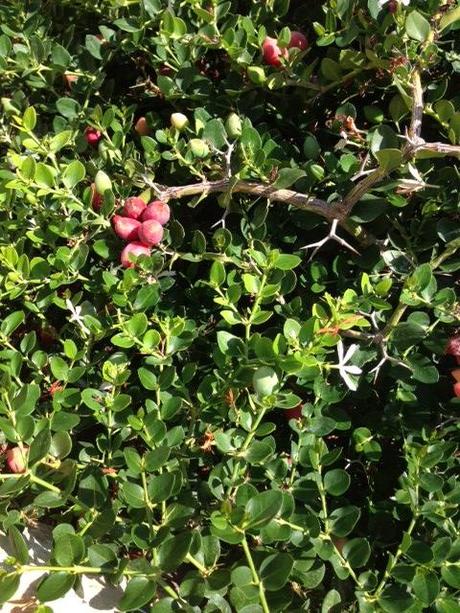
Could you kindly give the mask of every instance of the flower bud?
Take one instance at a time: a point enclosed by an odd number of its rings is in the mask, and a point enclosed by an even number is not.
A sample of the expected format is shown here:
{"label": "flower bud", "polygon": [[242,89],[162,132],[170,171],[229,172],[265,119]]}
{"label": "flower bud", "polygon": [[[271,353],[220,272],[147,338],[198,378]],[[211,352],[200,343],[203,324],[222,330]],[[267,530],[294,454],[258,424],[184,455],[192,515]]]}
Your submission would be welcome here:
{"label": "flower bud", "polygon": [[173,113],[170,118],[171,124],[173,127],[179,131],[183,130],[188,126],[189,122],[188,118],[183,114],[181,113]]}
{"label": "flower bud", "polygon": [[225,124],[225,128],[228,135],[230,139],[235,139],[241,136],[242,130],[242,123],[240,117],[235,113],[231,113],[227,118]]}
{"label": "flower bud", "polygon": [[147,136],[150,132],[150,128],[145,117],[140,117],[137,121],[134,127],[135,130],[139,136]]}
{"label": "flower bud", "polygon": [[249,66],[247,70],[247,75],[251,82],[257,85],[262,85],[266,81],[266,77],[265,72],[263,68],[258,66]]}
{"label": "flower bud", "polygon": [[274,390],[279,383],[278,377],[275,371],[271,367],[263,366],[258,368],[255,372],[253,376],[253,387],[256,394],[261,398],[272,394]]}
{"label": "flower bud", "polygon": [[189,147],[191,151],[194,156],[201,159],[206,157],[209,153],[209,148],[206,142],[201,139],[195,138],[190,140]]}
{"label": "flower bud", "polygon": [[112,189],[112,185],[111,181],[109,177],[105,172],[100,170],[97,173],[94,181],[97,193],[103,195],[105,191]]}

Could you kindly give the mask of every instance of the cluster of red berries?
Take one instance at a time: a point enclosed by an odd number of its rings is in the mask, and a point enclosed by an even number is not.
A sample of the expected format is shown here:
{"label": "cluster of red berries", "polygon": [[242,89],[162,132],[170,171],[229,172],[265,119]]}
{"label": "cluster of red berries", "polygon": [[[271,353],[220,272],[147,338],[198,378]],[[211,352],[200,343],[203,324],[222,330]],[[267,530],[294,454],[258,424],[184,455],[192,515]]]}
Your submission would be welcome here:
{"label": "cluster of red berries", "polygon": [[154,201],[147,205],[140,197],[131,197],[126,200],[120,215],[114,215],[112,221],[115,233],[124,240],[129,241],[121,253],[121,264],[127,268],[135,267],[131,256],[150,255],[152,247],[160,243],[164,232],[163,227],[170,219],[170,209],[167,204],[159,200]]}
{"label": "cluster of red berries", "polygon": [[[460,335],[457,335],[449,339],[446,349],[445,354],[453,356],[456,360],[457,364],[460,365]],[[453,388],[454,395],[457,397],[460,397],[460,368],[456,368],[451,371],[451,374],[455,381]]]}
{"label": "cluster of red berries", "polygon": [[266,64],[277,67],[281,66],[281,58],[286,59],[288,58],[288,49],[293,48],[297,48],[303,51],[308,47],[308,42],[306,37],[300,32],[294,30],[291,34],[291,38],[287,48],[280,48],[278,45],[277,40],[271,37],[267,37],[262,44],[262,48],[263,58]]}

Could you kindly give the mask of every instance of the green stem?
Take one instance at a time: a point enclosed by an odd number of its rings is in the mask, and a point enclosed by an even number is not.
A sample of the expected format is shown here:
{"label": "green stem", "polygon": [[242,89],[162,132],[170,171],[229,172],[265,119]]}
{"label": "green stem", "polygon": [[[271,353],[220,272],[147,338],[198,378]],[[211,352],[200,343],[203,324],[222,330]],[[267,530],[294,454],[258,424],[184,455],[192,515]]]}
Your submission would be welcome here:
{"label": "green stem", "polygon": [[431,265],[433,270],[439,267],[445,260],[454,255],[456,251],[460,248],[460,239],[457,246],[457,241],[452,241],[452,243],[448,245],[444,251],[431,262]]}
{"label": "green stem", "polygon": [[[342,566],[346,568],[359,589],[362,589],[362,586],[355,572],[348,562],[343,556],[339,549],[336,546],[329,534],[323,533],[322,538],[330,540],[335,550],[336,555],[339,557]],[[309,532],[301,526],[280,518],[276,520],[278,524],[290,526],[289,527],[306,535],[309,536]]]}
{"label": "green stem", "polygon": [[[261,407],[256,419],[253,424],[251,429],[248,433],[239,453],[241,454],[245,452],[249,446],[255,435],[257,430],[267,411],[269,407],[265,406],[266,407]],[[235,465],[232,473],[231,482],[226,494],[227,497],[231,497],[235,486],[234,483],[236,480],[241,465],[241,461],[238,459],[236,459]]]}
{"label": "green stem", "polygon": [[256,569],[245,535],[242,541],[242,545],[246,558],[249,567],[252,575],[254,584],[258,587],[259,591],[259,597],[260,603],[264,613],[270,613],[270,609],[266,599],[265,591],[263,583],[259,577]]}
{"label": "green stem", "polygon": [[[385,587],[387,581],[390,577],[393,570],[397,564],[401,556],[403,555],[402,544],[400,544],[396,553],[391,561],[388,565],[382,578],[374,593],[369,595],[373,599],[377,599],[380,595]],[[414,515],[406,532],[406,534],[410,536],[414,529],[416,524],[417,517]]]}
{"label": "green stem", "polygon": [[[31,472],[28,472],[31,482],[32,482],[43,487],[43,488],[53,492],[59,495],[62,495],[62,491],[56,486],[38,477]],[[90,511],[92,509],[77,498],[70,494],[67,494],[67,498],[72,501],[74,505],[78,505],[79,506],[86,511]]]}
{"label": "green stem", "polygon": [[326,495],[322,480],[321,465],[318,466],[319,481],[318,486],[321,502],[322,510],[324,518],[324,525],[326,534],[329,536],[329,529],[328,512]]}
{"label": "green stem", "polygon": [[388,322],[382,332],[382,337],[385,341],[391,333],[393,329],[399,322],[407,309],[407,305],[400,302],[398,304]]}
{"label": "green stem", "polygon": [[189,553],[185,556],[185,560],[194,566],[199,570],[201,574],[205,576],[209,575],[210,571],[194,557]]}
{"label": "green stem", "polygon": [[[24,565],[10,574],[22,574],[28,572],[67,572],[73,574],[88,575],[95,574],[105,576],[119,573],[118,569],[109,569],[98,567],[94,567],[79,565],[67,567],[42,565]],[[159,577],[159,570],[145,571],[140,571],[132,569],[125,569],[121,572],[124,576],[131,577],[139,576],[146,577],[153,577],[161,585],[162,589],[174,599],[179,601],[180,597],[175,590]]]}
{"label": "green stem", "polygon": [[320,481],[318,485],[321,500],[322,510],[324,517],[324,533],[323,537],[330,541],[334,548],[336,554],[339,559],[342,566],[347,569],[349,574],[359,589],[362,589],[361,584],[355,572],[347,560],[343,556],[340,550],[336,546],[330,535],[330,528],[328,514],[327,500],[321,474],[321,465],[319,465],[318,470]]}
{"label": "green stem", "polygon": [[251,330],[252,322],[260,306],[263,297],[262,294],[264,289],[267,282],[267,274],[264,272],[262,276],[260,287],[256,298],[253,304],[250,315],[245,324],[245,336],[246,340],[250,339]]}
{"label": "green stem", "polygon": [[45,488],[59,495],[63,494],[62,493],[60,489],[52,484],[43,480],[35,475],[31,473],[29,475],[32,482]]}

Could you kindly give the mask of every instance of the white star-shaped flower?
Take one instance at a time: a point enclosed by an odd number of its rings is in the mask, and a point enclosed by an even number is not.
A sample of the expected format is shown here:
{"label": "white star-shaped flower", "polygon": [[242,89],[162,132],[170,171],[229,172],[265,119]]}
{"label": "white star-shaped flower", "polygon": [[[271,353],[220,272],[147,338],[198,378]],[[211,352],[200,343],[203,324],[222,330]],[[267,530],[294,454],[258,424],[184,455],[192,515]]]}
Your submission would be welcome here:
{"label": "white star-shaped flower", "polygon": [[74,306],[70,299],[66,299],[66,304],[67,308],[71,311],[71,316],[69,321],[74,322],[78,325],[83,332],[89,335],[90,331],[86,326],[83,319],[81,314],[82,308],[81,306]]}
{"label": "white star-shaped flower", "polygon": [[344,347],[342,341],[340,340],[337,346],[337,350],[339,362],[336,366],[339,370],[340,375],[350,390],[356,391],[358,386],[357,382],[348,375],[359,375],[362,373],[362,369],[354,365],[347,365],[359,347],[356,343],[349,347],[346,353],[344,353]]}

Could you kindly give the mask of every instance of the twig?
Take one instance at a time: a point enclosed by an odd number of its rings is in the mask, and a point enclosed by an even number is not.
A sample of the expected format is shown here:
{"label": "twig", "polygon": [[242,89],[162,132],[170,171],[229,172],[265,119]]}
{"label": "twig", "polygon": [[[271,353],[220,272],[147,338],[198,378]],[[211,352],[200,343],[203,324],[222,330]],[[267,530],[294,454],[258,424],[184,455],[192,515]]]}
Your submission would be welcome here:
{"label": "twig", "polygon": [[460,157],[460,146],[445,143],[437,142],[429,143],[423,142],[419,144],[414,146],[414,153],[423,152],[423,151],[440,153],[449,156]]}
{"label": "twig", "polygon": [[[411,121],[406,137],[407,142],[403,152],[403,161],[407,161],[412,158],[417,150],[421,150],[428,146],[420,137],[422,125],[423,107],[423,91],[420,76],[420,71],[416,68],[413,73],[412,84],[413,99]],[[370,189],[389,175],[392,169],[386,169],[378,167],[350,190],[341,203],[342,214],[345,218],[350,214],[353,208]]]}
{"label": "twig", "polygon": [[311,261],[320,248],[330,240],[332,240],[338,243],[354,253],[360,255],[358,251],[343,239],[336,234],[336,231],[338,223],[338,219],[334,219],[331,225],[330,230],[326,237],[314,243],[305,246],[300,249],[309,249],[315,247],[308,261]]}
{"label": "twig", "polygon": [[416,68],[413,73],[412,80],[412,92],[413,96],[412,101],[412,108],[411,121],[408,133],[412,142],[416,141],[420,139],[422,126],[423,112],[423,90],[421,81],[419,68]]}
{"label": "twig", "polygon": [[[230,159],[233,148],[230,148],[225,157],[226,167],[226,178],[214,181],[206,181],[182,186],[166,187],[153,182],[144,174],[144,182],[153,189],[158,197],[165,201],[201,194],[204,198],[209,194],[228,191],[266,198],[273,202],[281,202],[321,216],[332,223],[328,237],[306,247],[316,247],[313,256],[321,246],[331,239],[351,250],[358,253],[353,247],[337,236],[336,230],[339,225],[363,246],[380,243],[362,227],[348,219],[354,206],[376,185],[389,175],[393,169],[380,167],[370,171],[363,171],[368,158],[365,158],[361,167],[354,179],[366,174],[348,193],[342,200],[330,203],[325,200],[306,194],[287,189],[280,189],[273,185],[256,183],[249,181],[237,181],[231,176]],[[419,152],[428,151],[460,157],[460,146],[436,142],[427,144],[421,137],[423,110],[423,91],[420,75],[420,70],[415,68],[412,75],[412,91],[413,99],[410,125],[406,132],[406,144],[402,151],[402,162],[407,162]],[[224,224],[226,213],[218,223]]]}
{"label": "twig", "polygon": [[372,187],[386,177],[388,173],[385,169],[379,167],[373,171],[350,190],[350,192],[346,195],[341,204],[342,214],[344,217],[348,216],[355,205]]}
{"label": "twig", "polygon": [[230,189],[234,193],[243,193],[255,196],[262,196],[271,200],[293,205],[297,208],[311,212],[322,216],[331,221],[336,218],[341,219],[340,211],[325,201],[314,197],[310,195],[286,189],[279,189],[272,185],[268,185],[245,181],[239,181],[235,183],[229,178],[225,178],[217,181],[207,181],[183,186],[163,187],[159,194],[165,203],[169,200],[192,196],[199,194],[207,194],[224,192]]}

